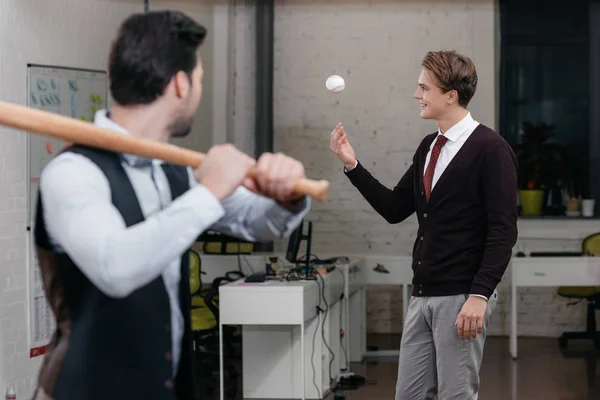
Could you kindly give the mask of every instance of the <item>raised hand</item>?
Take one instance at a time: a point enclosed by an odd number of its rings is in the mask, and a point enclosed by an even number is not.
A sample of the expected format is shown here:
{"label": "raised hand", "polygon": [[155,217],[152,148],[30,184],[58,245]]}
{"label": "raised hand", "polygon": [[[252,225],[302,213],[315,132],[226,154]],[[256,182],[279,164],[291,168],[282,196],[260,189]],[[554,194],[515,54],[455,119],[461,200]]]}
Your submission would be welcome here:
{"label": "raised hand", "polygon": [[355,153],[347,138],[347,136],[343,126],[341,122],[336,125],[335,129],[331,133],[330,145],[330,149],[342,162],[347,169],[350,170],[355,167],[356,163]]}

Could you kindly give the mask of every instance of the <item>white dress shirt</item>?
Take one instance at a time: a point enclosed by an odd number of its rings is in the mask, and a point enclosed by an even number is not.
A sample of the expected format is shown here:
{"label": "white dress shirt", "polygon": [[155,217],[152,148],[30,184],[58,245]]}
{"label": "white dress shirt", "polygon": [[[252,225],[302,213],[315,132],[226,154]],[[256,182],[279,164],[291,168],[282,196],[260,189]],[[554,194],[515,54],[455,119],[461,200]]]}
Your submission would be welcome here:
{"label": "white dress shirt", "polygon": [[[441,149],[440,154],[435,169],[432,182],[432,190],[442,174],[463,145],[480,123],[473,119],[470,113],[466,113],[468,114],[459,122],[447,130],[444,135],[448,140]],[[423,174],[425,175],[430,159],[432,150],[437,139],[432,141],[428,154],[427,154],[423,170]],[[438,127],[438,136],[443,134]]]}
{"label": "white dress shirt", "polygon": [[[57,251],[66,252],[87,277],[107,296],[118,298],[124,297],[162,275],[170,299],[172,332],[173,376],[178,369],[183,331],[183,319],[179,304],[180,257],[203,231],[211,229],[252,241],[269,241],[288,236],[299,224],[310,208],[310,199],[306,198],[302,212],[295,213],[281,207],[272,200],[257,195],[242,187],[220,203],[207,188],[197,182],[193,176],[192,169],[188,168],[190,190],[172,202],[170,188],[160,160],[149,160],[133,155],[122,155],[122,164],[132,184],[146,220],[127,229],[121,215],[112,203],[109,182],[97,165],[84,156],[67,152],[59,155],[48,164],[41,176],[40,183],[46,226],[51,242]],[[106,110],[100,110],[95,117],[95,124],[124,134],[129,133],[108,118]]]}

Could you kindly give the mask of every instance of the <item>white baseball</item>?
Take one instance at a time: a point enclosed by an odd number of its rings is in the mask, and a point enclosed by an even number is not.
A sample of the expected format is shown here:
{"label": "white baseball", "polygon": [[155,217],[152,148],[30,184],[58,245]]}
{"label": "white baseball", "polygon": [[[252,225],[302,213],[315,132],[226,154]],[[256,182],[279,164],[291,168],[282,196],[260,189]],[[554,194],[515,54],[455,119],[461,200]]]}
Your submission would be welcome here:
{"label": "white baseball", "polygon": [[331,75],[326,81],[326,85],[327,89],[333,93],[339,93],[345,89],[345,82],[343,78],[341,76],[337,75]]}

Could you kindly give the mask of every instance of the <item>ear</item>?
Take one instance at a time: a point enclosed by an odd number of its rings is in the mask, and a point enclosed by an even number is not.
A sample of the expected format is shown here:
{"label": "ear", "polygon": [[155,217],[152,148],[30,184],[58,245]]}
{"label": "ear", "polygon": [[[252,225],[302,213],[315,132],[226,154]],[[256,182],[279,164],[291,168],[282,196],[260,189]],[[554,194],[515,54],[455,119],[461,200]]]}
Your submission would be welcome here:
{"label": "ear", "polygon": [[186,98],[189,94],[191,90],[191,84],[190,79],[186,73],[180,70],[173,78],[173,82],[175,91],[175,95],[179,98]]}
{"label": "ear", "polygon": [[450,106],[450,104],[458,103],[458,94],[456,90],[450,90],[447,94],[447,102]]}

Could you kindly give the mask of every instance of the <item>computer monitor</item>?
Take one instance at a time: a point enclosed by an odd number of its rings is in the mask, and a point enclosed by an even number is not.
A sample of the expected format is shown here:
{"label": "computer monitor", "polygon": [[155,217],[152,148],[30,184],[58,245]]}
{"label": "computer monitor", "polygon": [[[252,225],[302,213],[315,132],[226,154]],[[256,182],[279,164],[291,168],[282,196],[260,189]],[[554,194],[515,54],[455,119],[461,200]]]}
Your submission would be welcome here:
{"label": "computer monitor", "polygon": [[[304,234],[304,221],[302,221],[298,227],[294,230],[289,239],[286,255],[286,260],[292,263],[297,264],[303,274],[308,274],[310,271],[311,263],[310,259],[311,253],[312,231],[312,222],[308,220],[308,230],[306,234]],[[299,260],[298,256],[302,240],[306,240],[306,260]],[[305,267],[301,267],[303,263]]]}

